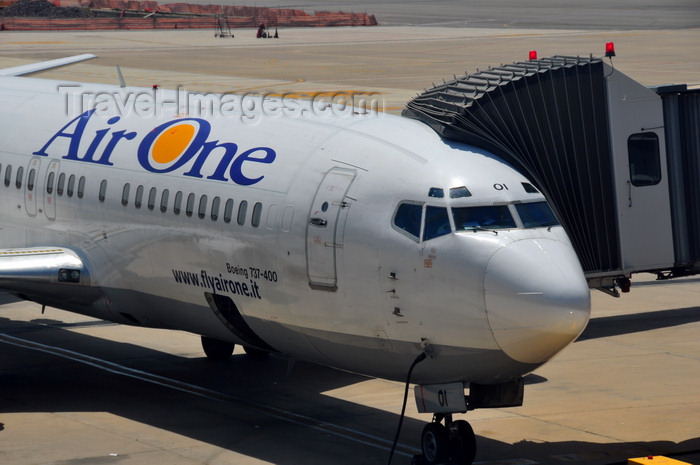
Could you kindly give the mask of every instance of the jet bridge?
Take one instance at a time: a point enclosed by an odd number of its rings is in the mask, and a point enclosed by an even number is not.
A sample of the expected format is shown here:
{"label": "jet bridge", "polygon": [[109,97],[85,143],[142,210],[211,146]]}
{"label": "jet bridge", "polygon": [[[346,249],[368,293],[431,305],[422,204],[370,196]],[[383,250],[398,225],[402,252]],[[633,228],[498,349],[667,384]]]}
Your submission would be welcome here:
{"label": "jet bridge", "polygon": [[451,80],[424,92],[408,103],[402,115],[424,121],[445,137],[487,149],[500,156],[530,178],[548,199],[571,239],[591,286],[618,296],[616,284],[624,291],[629,290],[630,275],[637,272],[656,272],[661,278],[700,274],[700,90],[689,90],[684,86],[644,87],[599,58],[555,56],[491,68]]}

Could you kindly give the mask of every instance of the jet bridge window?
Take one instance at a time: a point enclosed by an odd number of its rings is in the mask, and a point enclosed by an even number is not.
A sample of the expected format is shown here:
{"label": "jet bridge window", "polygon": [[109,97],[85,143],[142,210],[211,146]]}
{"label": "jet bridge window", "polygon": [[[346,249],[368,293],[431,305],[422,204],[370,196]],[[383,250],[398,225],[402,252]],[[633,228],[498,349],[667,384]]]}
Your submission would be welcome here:
{"label": "jet bridge window", "polygon": [[632,185],[638,187],[655,185],[659,183],[661,179],[661,172],[659,143],[658,136],[654,133],[648,132],[646,133],[640,133],[631,135],[628,139],[628,148],[630,179]]}
{"label": "jet bridge window", "polygon": [[516,225],[507,205],[496,205],[492,206],[452,208],[453,219],[457,230],[502,229],[515,229]]}
{"label": "jet bridge window", "polygon": [[412,239],[418,242],[420,236],[422,213],[422,205],[411,203],[401,203],[397,209],[393,219],[393,226]]}
{"label": "jet bridge window", "polygon": [[525,228],[549,227],[550,226],[558,225],[559,223],[551,209],[546,202],[542,201],[543,202],[521,203],[515,205],[518,214]]}

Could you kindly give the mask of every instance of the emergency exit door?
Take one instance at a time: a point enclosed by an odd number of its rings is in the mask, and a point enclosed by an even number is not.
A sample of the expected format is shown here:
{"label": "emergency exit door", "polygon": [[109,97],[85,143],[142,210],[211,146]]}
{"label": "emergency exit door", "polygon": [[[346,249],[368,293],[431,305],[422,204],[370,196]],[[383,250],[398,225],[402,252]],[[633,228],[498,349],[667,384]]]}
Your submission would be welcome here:
{"label": "emergency exit door", "polygon": [[37,213],[37,203],[36,192],[38,189],[37,182],[41,163],[41,159],[37,157],[33,157],[30,161],[27,170],[27,178],[24,186],[25,202],[25,207],[26,211],[29,216],[35,216]]}
{"label": "emergency exit door", "polygon": [[327,173],[319,187],[312,203],[307,224],[307,268],[309,283],[313,287],[334,291],[337,287],[337,266],[338,252],[343,246],[343,230],[350,205],[349,199],[346,198],[346,194],[355,176],[355,171],[338,168],[334,168]]}

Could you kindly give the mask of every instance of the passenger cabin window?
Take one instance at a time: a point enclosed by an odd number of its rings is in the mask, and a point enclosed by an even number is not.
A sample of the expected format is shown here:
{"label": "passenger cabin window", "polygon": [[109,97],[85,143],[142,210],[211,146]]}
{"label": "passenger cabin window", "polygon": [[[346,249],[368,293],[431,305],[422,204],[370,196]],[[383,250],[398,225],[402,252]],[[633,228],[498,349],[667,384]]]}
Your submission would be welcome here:
{"label": "passenger cabin window", "polygon": [[449,234],[452,232],[446,207],[441,207],[427,206],[426,209],[425,218],[424,240],[428,240]]}
{"label": "passenger cabin window", "polygon": [[64,192],[66,175],[64,174],[66,173],[61,173],[59,176],[57,186],[57,195],[62,196]]}
{"label": "passenger cabin window", "polygon": [[397,228],[416,241],[418,241],[420,236],[422,213],[422,205],[409,203],[402,203],[398,208],[394,216],[393,224]]}
{"label": "passenger cabin window", "polygon": [[126,183],[123,188],[122,196],[122,200],[121,201],[124,206],[128,205],[130,189],[130,184]]}
{"label": "passenger cabin window", "polygon": [[49,172],[47,180],[46,191],[47,194],[52,194],[54,189],[55,176],[55,172],[51,171],[53,172]]}
{"label": "passenger cabin window", "polygon": [[177,191],[175,197],[174,201],[173,210],[174,214],[179,215],[181,212],[182,199],[183,195],[182,191]]}
{"label": "passenger cabin window", "polygon": [[515,204],[516,210],[525,228],[547,227],[560,224],[549,206],[545,201],[541,202],[525,203]]}
{"label": "passenger cabin window", "polygon": [[28,191],[33,191],[35,183],[36,171],[35,169],[31,169],[29,173],[27,183],[27,187]]}
{"label": "passenger cabin window", "polygon": [[165,188],[162,192],[161,199],[160,208],[161,212],[165,213],[167,211],[167,207],[169,198],[169,190]]}
{"label": "passenger cabin window", "polygon": [[9,164],[6,168],[4,183],[6,187],[9,187],[11,182],[12,172],[12,166],[10,165]]}
{"label": "passenger cabin window", "polygon": [[16,176],[16,180],[15,184],[17,189],[19,189],[22,187],[23,173],[24,169],[21,165],[17,170]]}
{"label": "passenger cabin window", "polygon": [[240,202],[238,212],[237,219],[237,223],[240,225],[244,225],[247,212],[247,200],[246,202],[245,200]]}
{"label": "passenger cabin window", "polygon": [[216,196],[217,197],[214,197],[212,201],[211,212],[211,218],[214,222],[218,220],[220,205],[220,197]]}
{"label": "passenger cabin window", "polygon": [[154,187],[152,187],[149,192],[147,206],[149,210],[153,210],[155,207],[156,198],[157,194],[157,189]]}
{"label": "passenger cabin window", "polygon": [[107,181],[108,180],[102,180],[100,186],[99,191],[98,198],[100,202],[104,202],[106,197]]}
{"label": "passenger cabin window", "polygon": [[75,187],[75,175],[70,175],[68,181],[67,187],[66,189],[66,193],[68,197],[72,197],[74,193]]}
{"label": "passenger cabin window", "polygon": [[198,213],[198,217],[201,219],[205,218],[206,214],[207,204],[208,200],[206,195],[202,195],[200,199]]}
{"label": "passenger cabin window", "polygon": [[632,185],[638,187],[655,185],[659,183],[661,179],[661,172],[659,142],[658,137],[655,133],[648,132],[646,133],[640,133],[631,135],[628,139],[628,150],[630,177]]}
{"label": "passenger cabin window", "polygon": [[193,213],[194,209],[195,195],[191,192],[188,196],[186,204],[186,216],[191,217]]}
{"label": "passenger cabin window", "polygon": [[228,199],[225,205],[224,212],[224,222],[229,223],[231,222],[234,203],[233,199]]}
{"label": "passenger cabin window", "polygon": [[251,225],[254,227],[258,227],[260,225],[262,210],[262,203],[258,202],[254,205],[251,221]]}
{"label": "passenger cabin window", "polygon": [[516,225],[507,205],[498,205],[494,206],[468,207],[452,208],[453,219],[457,230],[502,229],[515,229]]}
{"label": "passenger cabin window", "polygon": [[78,198],[83,198],[85,190],[86,178],[83,176],[79,177],[77,194]]}
{"label": "passenger cabin window", "polygon": [[134,201],[134,206],[137,208],[141,208],[143,199],[144,188],[143,185],[139,185],[137,188]]}

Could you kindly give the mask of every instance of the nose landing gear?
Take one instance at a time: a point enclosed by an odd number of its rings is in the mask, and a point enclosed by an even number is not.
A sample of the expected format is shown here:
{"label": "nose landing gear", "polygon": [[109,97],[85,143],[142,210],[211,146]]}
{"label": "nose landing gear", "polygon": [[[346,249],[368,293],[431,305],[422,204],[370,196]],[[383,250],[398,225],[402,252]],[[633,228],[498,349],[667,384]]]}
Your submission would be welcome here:
{"label": "nose landing gear", "polygon": [[474,462],[476,451],[476,439],[472,428],[468,422],[464,420],[453,421],[451,414],[435,414],[432,422],[424,427],[421,437],[421,447],[423,455],[413,457],[412,465],[470,465]]}

